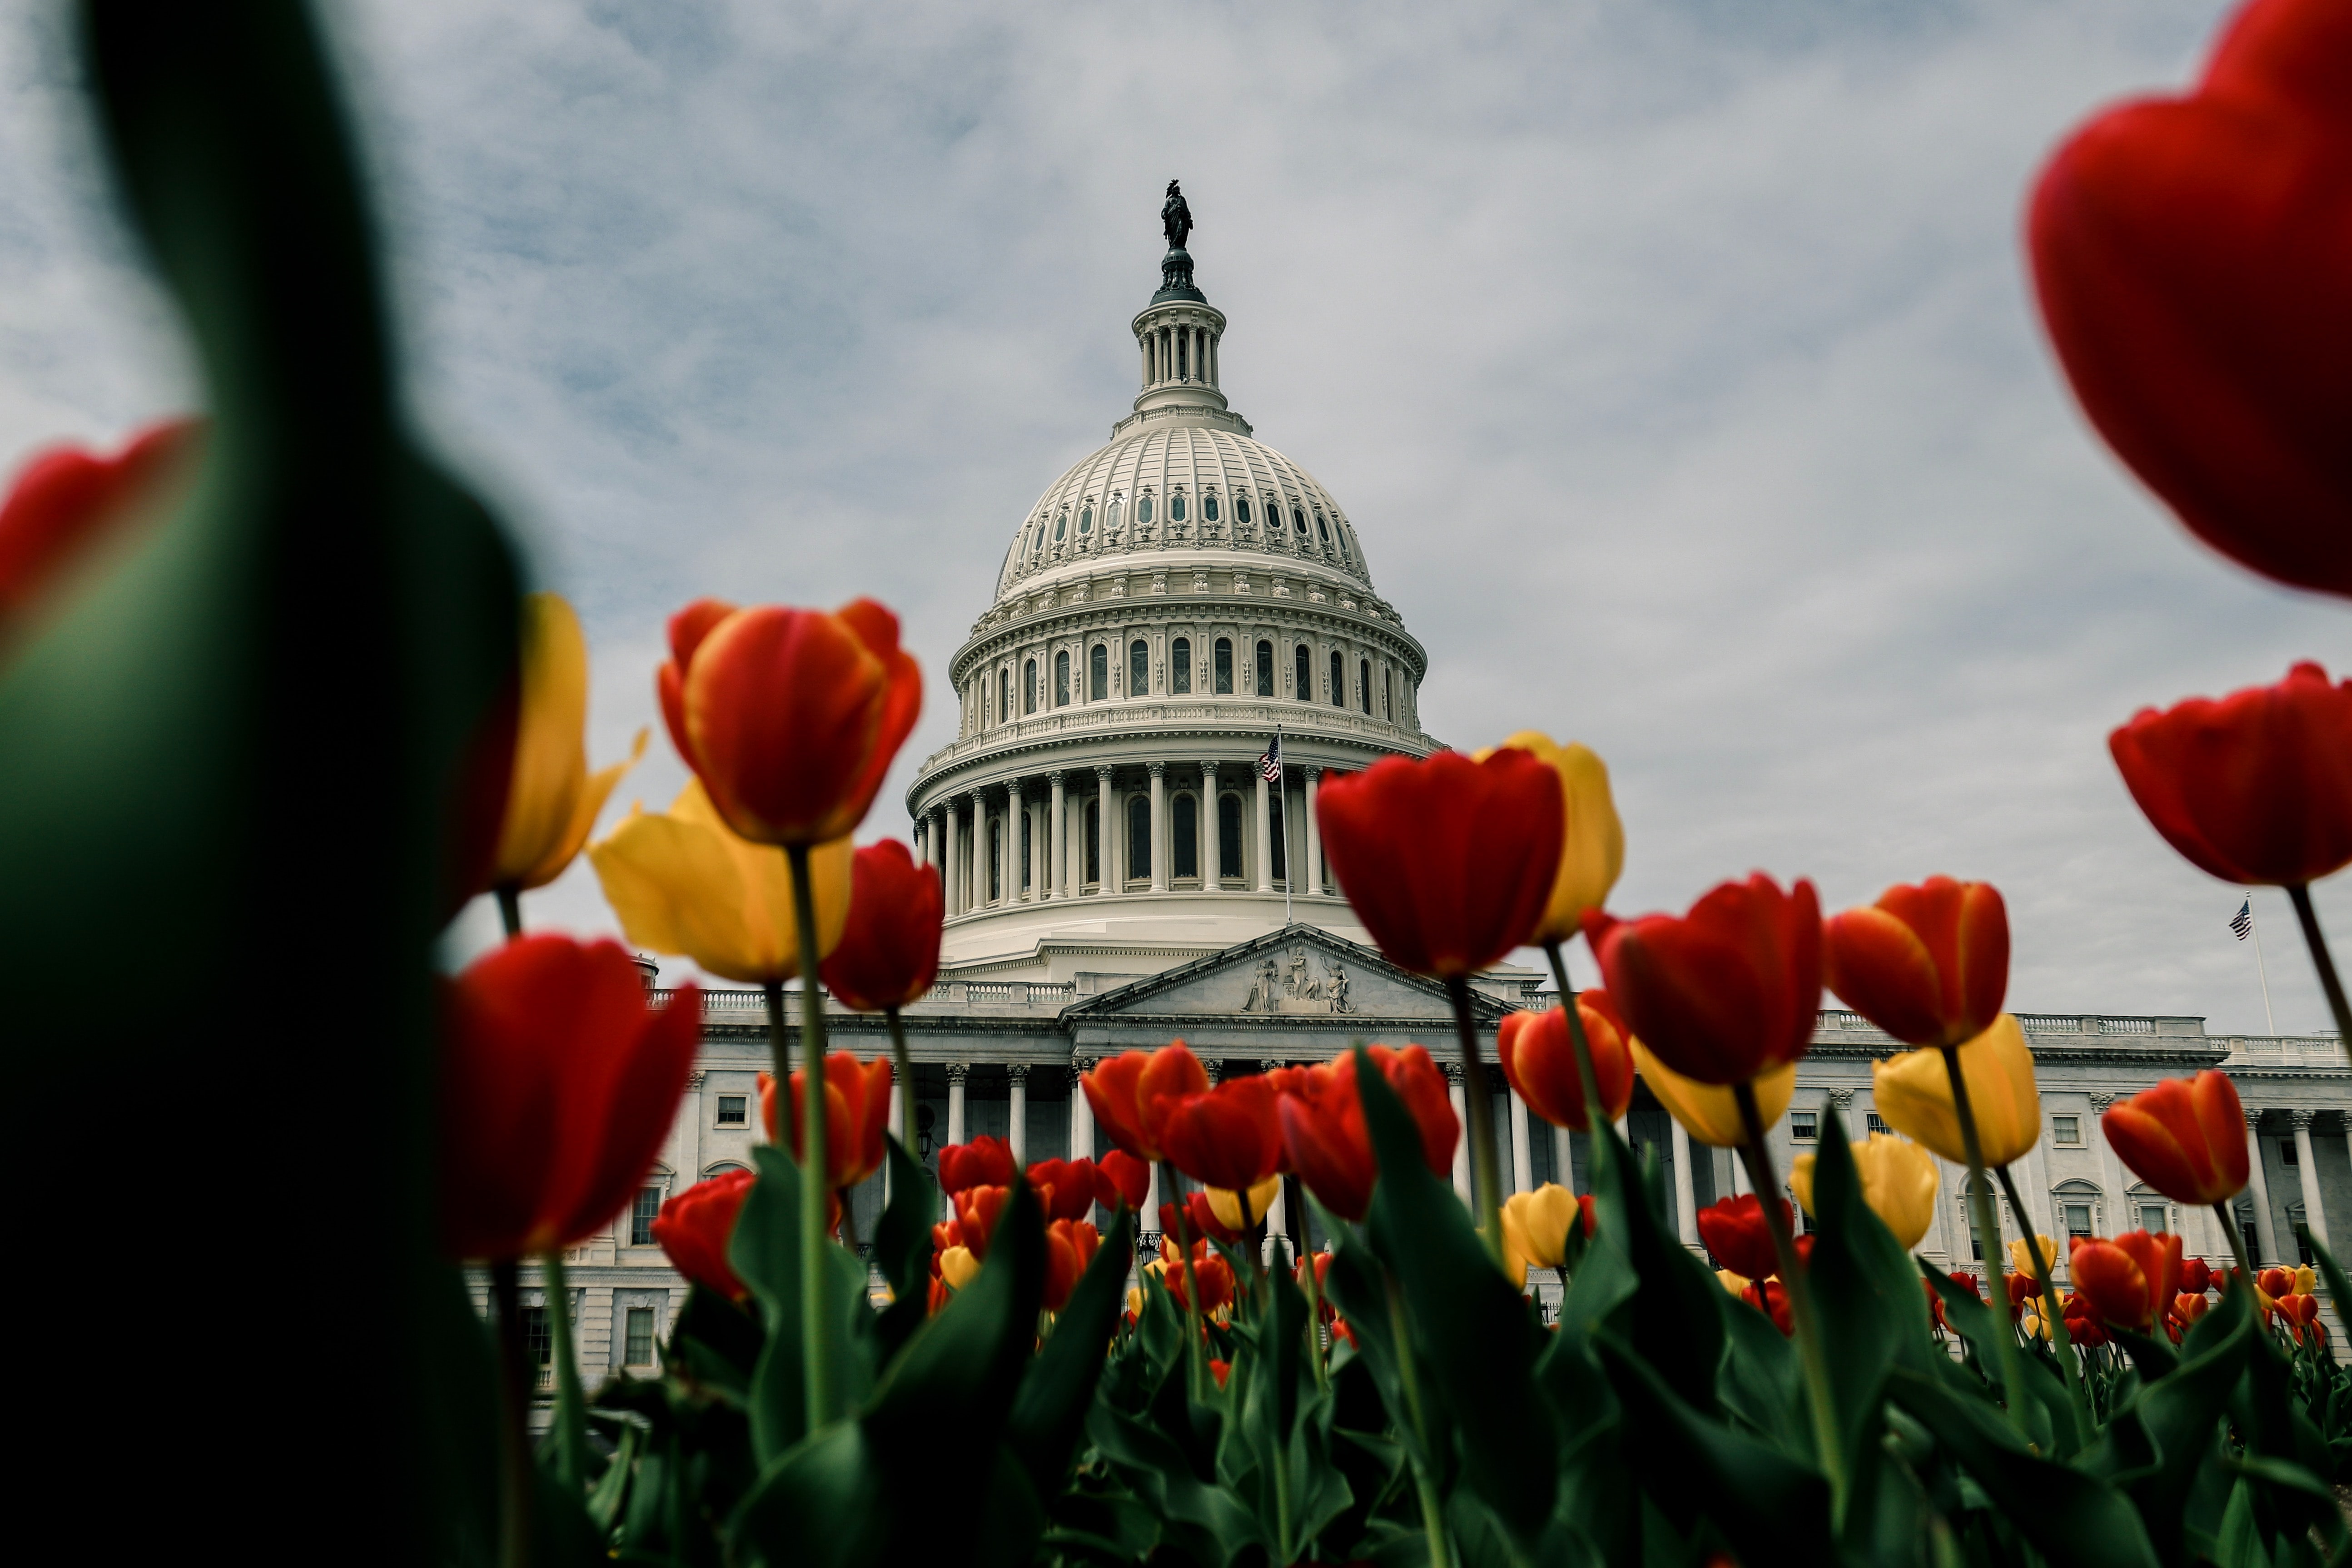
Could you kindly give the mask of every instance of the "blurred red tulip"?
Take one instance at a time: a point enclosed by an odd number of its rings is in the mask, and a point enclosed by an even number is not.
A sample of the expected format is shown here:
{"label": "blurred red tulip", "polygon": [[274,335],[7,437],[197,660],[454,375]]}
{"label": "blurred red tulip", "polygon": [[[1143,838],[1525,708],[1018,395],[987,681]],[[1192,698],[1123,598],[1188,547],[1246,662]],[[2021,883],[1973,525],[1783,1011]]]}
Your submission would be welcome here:
{"label": "blurred red tulip", "polygon": [[2257,1287],[2263,1294],[2276,1300],[2294,1292],[2295,1280],[2293,1270],[2274,1266],[2261,1269],[2256,1275]]}
{"label": "blurred red tulip", "polygon": [[[825,1067],[827,1187],[835,1190],[858,1185],[872,1176],[882,1166],[894,1063],[887,1055],[861,1064],[850,1051],[835,1051],[826,1056]],[[802,1158],[804,1140],[804,1070],[795,1070],[792,1075],[791,1150],[796,1161]],[[772,1075],[763,1072],[757,1079],[763,1123],[770,1140],[780,1145]]]}
{"label": "blurred red tulip", "polygon": [[756,1181],[755,1172],[740,1168],[697,1184],[664,1202],[652,1226],[653,1238],[688,1281],[740,1303],[750,1291],[732,1270],[730,1256],[732,1234],[741,1207]]}
{"label": "blurred red tulip", "polygon": [[2145,1331],[2150,1326],[2158,1303],[2170,1303],[2178,1293],[2182,1243],[2178,1235],[2136,1231],[2105,1240],[2095,1238],[2075,1242],[2070,1261],[2074,1291],[2100,1320],[2118,1326]]}
{"label": "blurred red tulip", "polygon": [[982,1134],[963,1145],[949,1145],[940,1149],[937,1166],[941,1190],[951,1195],[976,1186],[1006,1186],[1013,1178],[1019,1167],[1009,1146],[1003,1140]]}
{"label": "blurred red tulip", "polygon": [[1600,962],[1610,999],[1635,1036],[1672,1071],[1706,1084],[1734,1085],[1803,1056],[1816,1027],[1822,986],[1822,925],[1813,884],[1801,878],[1787,894],[1761,873],[1742,883],[1725,883],[1705,895],[1684,918],[1656,914],[1628,922],[1601,915],[1588,915],[1585,931]]}
{"label": "blurred red tulip", "polygon": [[1226,1387],[1230,1371],[1230,1364],[1224,1360],[1213,1358],[1209,1363],[1209,1368],[1217,1387],[1221,1390]]}
{"label": "blurred red tulip", "polygon": [[1092,1160],[1083,1158],[1066,1161],[1056,1159],[1030,1165],[1026,1175],[1049,1223],[1055,1220],[1086,1221],[1098,1200],[1108,1207],[1117,1202],[1118,1193]]}
{"label": "blurred red tulip", "polygon": [[1444,979],[1460,979],[1492,966],[1529,939],[1548,906],[1566,831],[1565,799],[1559,771],[1528,751],[1504,747],[1479,762],[1446,750],[1421,760],[1387,757],[1365,771],[1325,782],[1317,798],[1324,852],[1349,901],[1385,955],[1407,970]]}
{"label": "blurred red tulip", "polygon": [[888,838],[856,851],[852,864],[850,907],[839,944],[821,961],[820,976],[825,988],[846,1007],[867,1013],[908,1006],[928,993],[938,973],[944,895],[939,873],[916,863],[906,843]]}
{"label": "blurred red tulip", "polygon": [[682,986],[661,1009],[649,1009],[635,961],[620,945],[541,935],[510,940],[473,964],[446,987],[439,1093],[440,1206],[442,1245],[455,1258],[504,1260],[552,1251],[596,1231],[634,1197],[675,1119],[701,1034],[699,996],[692,984]]}
{"label": "blurred red tulip", "polygon": [[[1706,1249],[1723,1268],[1755,1281],[1779,1273],[1778,1257],[1765,1210],[1754,1194],[1726,1197],[1696,1213],[1700,1236]],[[1793,1210],[1785,1198],[1779,1200],[1784,1224],[1792,1219]]]}
{"label": "blurred red tulip", "polygon": [[2188,1258],[2182,1261],[2179,1289],[2185,1292],[2201,1294],[2207,1291],[2213,1283],[2213,1271],[2202,1258]]}
{"label": "blurred red tulip", "polygon": [[[1201,1311],[1206,1315],[1231,1305],[1234,1299],[1234,1277],[1229,1263],[1205,1241],[1192,1242],[1192,1272],[1199,1281],[1202,1295]],[[1174,1297],[1179,1310],[1189,1310],[1181,1253],[1178,1250],[1172,1231],[1163,1236],[1160,1280]]]}
{"label": "blurred red tulip", "polygon": [[2242,1108],[2231,1079],[2221,1071],[2208,1069],[2190,1079],[2168,1079],[2111,1106],[2101,1117],[2102,1129],[2121,1160],[2151,1186],[2179,1203],[2205,1207],[2226,1200],[2246,1187],[2250,1174],[2250,1153]]}
{"label": "blurred red tulip", "polygon": [[[1586,1131],[1586,1112],[1582,1085],[1564,1009],[1557,1007],[1543,1012],[1519,1011],[1506,1015],[1498,1028],[1497,1054],[1509,1083],[1531,1111],[1549,1124],[1574,1131]],[[1590,1049],[1604,1120],[1612,1123],[1624,1114],[1632,1101],[1635,1072],[1631,1049],[1609,1011],[1605,994],[1596,1006],[1594,993],[1580,996],[1579,1013]]]}
{"label": "blurred red tulip", "polygon": [[2331,684],[2321,664],[2304,661],[2275,685],[2244,689],[2221,699],[2190,698],[2164,712],[2146,708],[2109,736],[2109,748],[2135,800],[2161,836],[2194,865],[2221,879],[2242,884],[2294,886],[2311,883],[2352,862],[2352,681]]}
{"label": "blurred red tulip", "polygon": [[1123,1200],[1129,1208],[1140,1212],[1149,1194],[1151,1172],[1148,1163],[1120,1149],[1114,1148],[1097,1162],[1097,1169],[1108,1192],[1108,1197],[1100,1187],[1097,1195],[1107,1207],[1115,1207],[1115,1199]]}
{"label": "blurred red tulip", "polygon": [[2070,1292],[2062,1306],[2070,1340],[2076,1347],[2095,1348],[2107,1344],[2111,1338],[2088,1301],[2079,1291]]}
{"label": "blurred red tulip", "polygon": [[[1243,1233],[1228,1226],[1217,1216],[1205,1193],[1197,1190],[1186,1195],[1181,1211],[1186,1234],[1194,1239],[1212,1239],[1230,1246],[1243,1241]],[[1180,1234],[1177,1206],[1163,1201],[1160,1209],[1160,1221],[1163,1235],[1171,1240]]]}
{"label": "blurred red tulip", "polygon": [[2194,93],[2141,98],[2100,113],[2055,152],[2038,181],[2027,225],[2036,287],[2046,328],[2084,412],[2113,448],[2201,539],[2252,569],[2282,581],[2352,596],[2352,317],[2343,289],[2352,267],[2352,13],[2337,0],[2255,0],[2231,22]]}
{"label": "blurred red tulip", "polygon": [[1262,1075],[1230,1078],[1213,1090],[1178,1099],[1169,1107],[1159,1140],[1168,1160],[1181,1171],[1209,1186],[1244,1192],[1280,1171],[1284,1149],[1274,1084]]}
{"label": "blurred red tulip", "polygon": [[18,621],[72,570],[73,563],[123,525],[160,515],[192,480],[203,433],[198,422],[184,420],[152,424],[136,434],[113,456],[101,456],[69,444],[37,450],[22,465],[0,509],[0,634],[11,634]]}
{"label": "blurred red tulip", "polygon": [[[1289,1161],[1307,1187],[1333,1213],[1353,1221],[1365,1218],[1378,1173],[1359,1092],[1353,1051],[1307,1069],[1295,1081],[1299,1087],[1279,1098],[1277,1111]],[[1421,1135],[1424,1163],[1433,1175],[1449,1176],[1461,1128],[1448,1097],[1445,1081],[1424,1048],[1415,1043],[1398,1050],[1377,1044],[1365,1048],[1372,1061],[1412,1116]]]}
{"label": "blurred red tulip", "polygon": [[657,680],[674,738],[721,816],[744,839],[771,845],[813,845],[844,838],[861,821],[920,708],[920,667],[899,645],[898,618],[873,600],[859,600],[834,612],[769,606],[733,611],[713,621],[716,601],[698,601],[672,620],[673,657]]}
{"label": "blurred red tulip", "polygon": [[1043,1310],[1048,1312],[1060,1312],[1099,1247],[1099,1235],[1092,1224],[1063,1218],[1053,1221],[1047,1226]]}
{"label": "blurred red tulip", "polygon": [[1992,885],[1932,875],[1919,885],[1901,884],[1887,889],[1874,905],[1847,910],[1829,919],[1824,931],[1823,957],[1827,983],[1850,1007],[1898,1040],[1914,1046],[1960,1045],[1983,1033],[2001,1012],[2008,976],[2010,942],[2003,901]]}
{"label": "blurred red tulip", "polygon": [[1149,1163],[1164,1157],[1159,1136],[1169,1109],[1176,1101],[1211,1089],[1205,1069],[1181,1039],[1155,1051],[1130,1051],[1105,1060],[1081,1077],[1081,1085],[1098,1126],[1127,1154]]}
{"label": "blurred red tulip", "polygon": [[2021,1272],[2011,1272],[2004,1275],[2004,1286],[2012,1322],[2020,1319],[2026,1305],[2037,1299],[2039,1288],[2037,1280],[2032,1274]]}
{"label": "blurred red tulip", "polygon": [[977,1260],[984,1260],[999,1222],[1010,1201],[1010,1186],[974,1186],[953,1195],[961,1243]]}
{"label": "blurred red tulip", "polygon": [[2182,1292],[2175,1296],[2172,1312],[2174,1319],[2184,1325],[2194,1324],[2211,1306],[2211,1299],[2204,1292]]}

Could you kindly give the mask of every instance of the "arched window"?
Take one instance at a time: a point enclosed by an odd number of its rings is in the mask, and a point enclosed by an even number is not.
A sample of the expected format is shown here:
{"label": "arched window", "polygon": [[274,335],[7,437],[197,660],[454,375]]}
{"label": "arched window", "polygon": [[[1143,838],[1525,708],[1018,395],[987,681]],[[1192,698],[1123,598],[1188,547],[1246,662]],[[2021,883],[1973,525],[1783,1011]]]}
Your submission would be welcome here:
{"label": "arched window", "polygon": [[[1068,517],[1066,511],[1057,515],[1053,537],[1055,543],[1063,542],[1066,536],[1068,524]],[[1081,531],[1085,531],[1087,518],[1091,514],[1082,514]]]}
{"label": "arched window", "polygon": [[1070,700],[1070,654],[1066,649],[1056,652],[1055,662],[1054,703],[1055,706],[1066,706]]}
{"label": "arched window", "polygon": [[1351,563],[1351,558],[1347,540],[1347,530],[1343,524],[1338,530],[1337,535],[1338,550],[1343,563]]}
{"label": "arched window", "polygon": [[1381,717],[1393,723],[1394,717],[1391,678],[1389,670],[1383,669],[1381,680]]}
{"label": "arched window", "polygon": [[1213,646],[1213,690],[1216,695],[1230,695],[1234,692],[1233,645],[1229,639],[1218,638]]}
{"label": "arched window", "polygon": [[1274,695],[1275,665],[1273,646],[1270,642],[1262,640],[1255,644],[1255,695],[1270,697]]}
{"label": "arched window", "polygon": [[[1109,531],[1116,531],[1120,525],[1123,502],[1120,497],[1115,497],[1110,501],[1106,516],[1106,528]],[[1086,518],[1082,515],[1081,523],[1081,533],[1085,532]]]}
{"label": "arched window", "polygon": [[2088,1239],[2099,1232],[2103,1195],[2095,1186],[2079,1177],[2059,1183],[2053,1195],[2067,1238],[2070,1251],[2073,1241]]}
{"label": "arched window", "polygon": [[1100,807],[1098,799],[1090,799],[1086,802],[1084,838],[1084,880],[1089,883],[1100,885],[1102,876],[1099,853],[1101,841]]}
{"label": "arched window", "polygon": [[1000,816],[990,822],[988,875],[989,896],[992,901],[1001,898],[1003,892],[1002,870],[1003,866],[1003,821]]}
{"label": "arched window", "polygon": [[1330,696],[1334,706],[1345,707],[1346,696],[1343,663],[1340,653],[1334,649],[1329,655]]}
{"label": "arched window", "polygon": [[1373,713],[1373,697],[1370,667],[1368,660],[1360,662],[1360,694],[1362,711],[1369,716]]}
{"label": "arched window", "polygon": [[1037,664],[1033,658],[1024,662],[1024,715],[1035,713],[1039,706],[1038,674]]}
{"label": "arched window", "polygon": [[1176,332],[1176,367],[1179,379],[1189,379],[1189,361],[1190,332]]}
{"label": "arched window", "polygon": [[1303,509],[1294,504],[1292,510],[1292,517],[1295,529],[1302,537],[1307,533],[1307,525]]}
{"label": "arched window", "polygon": [[1330,545],[1331,537],[1329,528],[1323,516],[1318,512],[1315,520],[1318,532],[1327,548]]}
{"label": "arched window", "polygon": [[1171,694],[1189,694],[1192,689],[1190,639],[1177,638],[1171,643],[1170,660],[1171,687]]}
{"label": "arched window", "polygon": [[1171,496],[1170,503],[1170,517],[1171,521],[1184,521],[1187,515],[1185,496],[1180,489]]}
{"label": "arched window", "polygon": [[1150,524],[1153,519],[1153,497],[1147,491],[1138,499],[1136,515],[1139,524]]}
{"label": "arched window", "polygon": [[1138,639],[1131,643],[1129,652],[1128,695],[1131,698],[1150,695],[1150,689],[1149,646],[1144,641]]}
{"label": "arched window", "polygon": [[1172,801],[1173,814],[1172,827],[1173,860],[1172,875],[1177,878],[1196,878],[1200,875],[1198,844],[1198,805],[1196,797],[1189,793],[1177,795]]}
{"label": "arched window", "polygon": [[1033,530],[1030,542],[1029,555],[1034,559],[1043,549],[1046,541],[1046,534],[1042,519]]}
{"label": "arched window", "polygon": [[[1081,508],[1079,522],[1079,533],[1084,534],[1090,533],[1093,520],[1093,508],[1090,502]],[[1056,538],[1057,542],[1061,536],[1057,529]]]}
{"label": "arched window", "polygon": [[1151,849],[1150,809],[1147,798],[1138,795],[1129,797],[1128,808],[1128,847],[1126,875],[1129,880],[1146,880],[1151,875]]}
{"label": "arched window", "polygon": [[1244,875],[1242,834],[1243,805],[1240,795],[1229,792],[1221,795],[1218,804],[1219,844],[1219,877],[1238,879]]}
{"label": "arched window", "polygon": [[1108,695],[1108,657],[1106,645],[1097,643],[1089,652],[1088,701],[1104,701]]}
{"label": "arched window", "polygon": [[1237,493],[1234,498],[1235,518],[1238,523],[1247,524],[1253,520],[1249,501],[1245,494]]}
{"label": "arched window", "polygon": [[1034,854],[1032,839],[1033,813],[1025,808],[1021,812],[1018,836],[1020,866],[1017,881],[1019,887],[1025,893],[1031,888]]}
{"label": "arched window", "polygon": [[1313,701],[1311,667],[1308,650],[1306,644],[1301,643],[1295,646],[1295,699],[1303,702]]}
{"label": "arched window", "polygon": [[1220,520],[1220,514],[1218,497],[1213,490],[1204,494],[1202,500],[1202,514],[1204,521],[1214,522]]}
{"label": "arched window", "polygon": [[1011,674],[1009,670],[1000,670],[998,686],[998,723],[1009,722],[1013,716],[1012,706]]}

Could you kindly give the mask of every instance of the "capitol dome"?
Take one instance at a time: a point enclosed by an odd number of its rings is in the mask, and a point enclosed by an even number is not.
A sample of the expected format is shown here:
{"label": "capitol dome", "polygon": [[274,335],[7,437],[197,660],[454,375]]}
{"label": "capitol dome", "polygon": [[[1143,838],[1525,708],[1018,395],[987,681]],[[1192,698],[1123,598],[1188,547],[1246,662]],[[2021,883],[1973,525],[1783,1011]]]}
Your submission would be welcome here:
{"label": "capitol dome", "polygon": [[[1219,369],[1226,319],[1194,285],[1191,255],[1175,242],[1163,259],[1160,288],[1129,323],[1139,354],[1139,392],[1104,445],[1061,474],[1017,523],[990,603],[950,663],[960,714],[958,738],[924,760],[907,795],[919,852],[945,879],[944,977],[1073,982],[1155,973],[1298,922],[1368,941],[1322,859],[1313,804],[1322,776],[1437,747],[1419,726],[1417,697],[1427,655],[1372,586],[1362,542],[1349,516],[1305,467],[1261,441],[1226,402]],[[1279,734],[1281,768],[1265,765]]]}

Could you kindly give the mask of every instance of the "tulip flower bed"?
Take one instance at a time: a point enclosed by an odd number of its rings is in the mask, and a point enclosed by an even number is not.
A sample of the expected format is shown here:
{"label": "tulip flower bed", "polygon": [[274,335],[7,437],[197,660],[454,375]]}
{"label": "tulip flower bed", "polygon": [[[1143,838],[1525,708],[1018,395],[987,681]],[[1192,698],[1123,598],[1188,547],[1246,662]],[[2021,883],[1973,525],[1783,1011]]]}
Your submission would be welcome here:
{"label": "tulip flower bed", "polygon": [[[70,987],[31,987],[15,1019],[13,1150],[30,1169],[83,1170],[85,1223],[44,1237],[78,1284],[56,1353],[29,1358],[20,1490],[38,1506],[95,1478],[100,1554],[170,1561],[224,1518],[247,1561],[863,1567],[949,1555],[985,1563],[2294,1564],[2351,1559],[2352,1393],[2319,1312],[2352,1322],[2352,1285],[2314,1238],[2310,1269],[2210,1268],[2166,1233],[2016,1242],[1999,1278],[1943,1271],[1918,1253],[1944,1160],[1964,1166],[1979,1233],[2042,1125],[2031,1049],[2005,1004],[2011,931],[1995,889],[1936,875],[1825,919],[1809,881],[1727,880],[1678,915],[1611,914],[1624,839],[1600,758],[1528,732],[1474,757],[1391,758],[1320,792],[1328,859],[1383,952],[1453,996],[1466,1127],[1425,1044],[1381,1045],[1216,1084],[1181,1041],[1105,1061],[1084,1079],[1106,1153],[1027,1167],[985,1139],[919,1165],[888,1104],[911,1067],[898,1018],[939,967],[940,884],[900,844],[851,845],[920,703],[920,674],[885,608],[688,605],[651,685],[690,782],[672,805],[586,842],[626,762],[587,767],[585,638],[560,599],[524,592],[504,531],[408,430],[351,146],[307,13],[295,0],[209,8],[88,1],[79,35],[112,172],[195,344],[211,418],[157,426],[114,455],[42,454],[0,507],[0,904],[11,957],[43,977],[121,952],[185,1019],[247,1019],[265,1043],[331,1015],[341,1037],[302,1074],[226,1071],[139,1007],[91,1009]],[[2100,431],[2201,538],[2283,582],[2351,593],[2352,9],[2338,0],[2255,0],[2233,23],[2196,94],[2107,114],[2055,156],[2032,205],[2034,276],[2059,353]],[[701,1040],[695,988],[649,1008],[624,948],[525,929],[524,898],[586,852],[629,939],[766,990],[772,1048],[754,1166],[677,1193],[652,1228],[691,1287],[650,1376],[583,1386],[565,1311],[547,1312],[552,1429],[537,1441],[524,1270],[562,1301],[564,1249],[612,1222],[655,1158]],[[2308,890],[2352,862],[2352,686],[2305,663],[2275,685],[2138,714],[2108,738],[2117,768],[2158,833],[2212,876],[2286,892],[2341,1033],[2352,1017]],[[333,1176],[275,1188],[272,1265],[373,1366],[321,1421],[318,1364],[284,1328],[250,1367],[149,1396],[90,1348],[153,1342],[156,1291],[117,1286],[126,1237],[217,1255],[162,1194],[326,1102],[340,1112]],[[2232,1223],[2249,1153],[2231,1082],[2211,1071],[2160,1083],[2105,1113],[2107,1142],[2149,1187]],[[1563,1005],[1504,1024],[1494,1063],[1537,1116],[1588,1137],[1590,1190],[1503,1194],[1471,979],[1524,945],[1547,953]],[[1874,1103],[1893,1131],[1854,1142],[1829,1110],[1816,1155],[1777,1171],[1766,1131],[1787,1111],[1825,986],[1907,1048],[1874,1066]],[[1663,1182],[1612,1131],[1640,1081],[1696,1140],[1738,1152],[1752,1191],[1699,1214],[1711,1265],[1676,1239]],[[69,1063],[133,1063],[149,1106],[131,1159],[92,1165],[62,1103]],[[434,958],[454,909],[495,896],[509,940],[453,977]],[[890,1020],[891,1057],[827,1052],[822,992]],[[181,1327],[208,1343],[252,1341],[253,1304],[184,1291]],[[1265,1219],[1283,1191],[1329,1245],[1295,1260]],[[279,948],[264,1009],[229,957],[257,929]],[[843,1194],[880,1170],[891,1194],[870,1237],[851,1234]],[[286,920],[289,900],[334,890],[345,918]],[[1582,939],[1605,984],[1577,995],[1563,946]],[[1137,1259],[1156,1164],[1160,1255]],[[488,1318],[467,1308],[464,1267],[488,1277]],[[1474,1203],[1446,1179],[1466,1142]]]}

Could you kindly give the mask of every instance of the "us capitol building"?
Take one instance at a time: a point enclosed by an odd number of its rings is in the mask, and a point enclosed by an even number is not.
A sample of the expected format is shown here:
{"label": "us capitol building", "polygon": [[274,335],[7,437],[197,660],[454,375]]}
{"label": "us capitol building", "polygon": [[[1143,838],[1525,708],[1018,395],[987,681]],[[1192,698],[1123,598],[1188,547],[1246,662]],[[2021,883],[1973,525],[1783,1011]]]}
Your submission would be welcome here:
{"label": "us capitol building", "polygon": [[[1170,183],[1160,286],[1131,322],[1140,390],[1108,443],[1058,476],[1013,528],[994,594],[948,667],[960,716],[957,738],[924,761],[906,797],[917,853],[943,875],[947,914],[940,984],[908,1014],[922,1156],[983,1133],[1007,1138],[1026,1161],[1093,1154],[1098,1145],[1076,1073],[1099,1057],[1184,1038],[1218,1075],[1327,1059],[1353,1041],[1422,1042],[1443,1063],[1458,1056],[1444,990],[1383,960],[1341,896],[1321,855],[1313,803],[1324,775],[1440,748],[1422,727],[1417,698],[1428,655],[1374,586],[1365,544],[1349,513],[1303,466],[1258,439],[1222,390],[1223,317],[1194,282],[1189,207]],[[2160,1078],[2223,1066],[2245,1102],[2256,1176],[2237,1218],[2260,1261],[2295,1260],[2294,1222],[2352,1227],[2352,1074],[2336,1038],[2210,1037],[2199,1017],[2021,1015],[2042,1088],[2045,1135],[2016,1171],[2030,1215],[1998,1203],[2002,1237],[2168,1228],[2216,1264],[2231,1251],[2210,1210],[2183,1210],[2137,1182],[2100,1135],[2099,1113]],[[584,1378],[651,1365],[685,1291],[647,1228],[662,1200],[686,1185],[748,1164],[768,1029],[758,991],[707,991],[703,1052],[667,1149],[631,1211],[570,1254],[569,1284]],[[1775,1142],[1778,1170],[1813,1144],[1834,1106],[1854,1137],[1874,1125],[1869,1063],[1902,1048],[1854,1014],[1826,1010]],[[1746,1186],[1730,1153],[1693,1145],[1640,1085],[1624,1132],[1662,1166],[1682,1240],[1696,1249],[1696,1210]],[[1496,1096],[1506,1178],[1517,1188],[1582,1178],[1584,1145],[1534,1120],[1507,1091]],[[1970,1234],[1961,1168],[1948,1166],[1924,1254],[1948,1269],[1996,1249]],[[1532,971],[1505,965],[1479,978],[1475,996],[1491,1063],[1496,1025],[1511,1009],[1551,1005]],[[868,1057],[889,1049],[882,1020],[832,1009],[832,1045]],[[870,1237],[883,1197],[879,1177],[852,1205],[859,1235]],[[1466,1137],[1454,1179],[1468,1194]],[[1279,730],[1280,767],[1260,767]]]}

